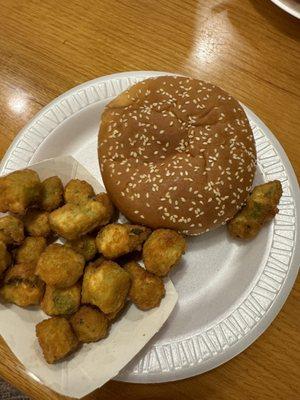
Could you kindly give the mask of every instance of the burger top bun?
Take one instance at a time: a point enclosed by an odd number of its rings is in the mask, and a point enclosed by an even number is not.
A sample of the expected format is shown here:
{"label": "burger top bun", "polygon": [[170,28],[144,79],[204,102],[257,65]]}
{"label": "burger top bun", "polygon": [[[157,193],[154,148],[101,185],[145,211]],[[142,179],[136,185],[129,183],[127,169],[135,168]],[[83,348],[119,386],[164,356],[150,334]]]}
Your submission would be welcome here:
{"label": "burger top bun", "polygon": [[109,195],[119,210],[132,222],[155,228],[161,227],[174,229],[188,235],[197,235],[223,224],[234,216],[244,203],[251,189],[256,167],[256,153],[253,135],[247,118],[241,106],[235,99],[218,87],[200,80],[178,76],[163,76],[145,80],[136,84],[110,102],[104,110],[99,134],[99,159],[103,180]]}

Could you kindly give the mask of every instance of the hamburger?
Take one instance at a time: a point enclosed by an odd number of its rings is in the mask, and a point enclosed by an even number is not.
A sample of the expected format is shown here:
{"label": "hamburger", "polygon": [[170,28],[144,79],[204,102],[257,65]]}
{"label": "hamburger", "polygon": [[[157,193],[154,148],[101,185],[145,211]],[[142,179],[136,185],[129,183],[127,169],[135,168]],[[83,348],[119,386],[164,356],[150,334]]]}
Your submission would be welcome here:
{"label": "hamburger", "polygon": [[245,202],[251,190],[256,168],[256,152],[253,134],[249,122],[243,109],[237,100],[215,85],[196,79],[179,76],[161,76],[140,81],[118,96],[107,105],[102,115],[98,144],[99,162],[104,184],[109,195],[116,206],[129,221],[155,228],[170,228],[187,235],[198,235],[224,224],[238,212]]}

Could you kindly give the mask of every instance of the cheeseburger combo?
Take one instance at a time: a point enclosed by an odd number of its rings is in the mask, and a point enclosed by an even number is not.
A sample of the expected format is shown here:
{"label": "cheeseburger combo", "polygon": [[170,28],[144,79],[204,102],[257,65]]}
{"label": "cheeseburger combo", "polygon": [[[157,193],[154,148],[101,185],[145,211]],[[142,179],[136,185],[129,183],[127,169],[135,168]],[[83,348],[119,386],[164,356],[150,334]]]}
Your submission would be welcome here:
{"label": "cheeseburger combo", "polygon": [[[50,364],[57,362],[80,349],[82,343],[97,342],[109,336],[111,325],[121,318],[130,302],[144,312],[159,306],[166,294],[164,278],[180,260],[187,247],[187,236],[202,234],[227,223],[228,231],[235,238],[250,239],[256,236],[264,223],[275,216],[282,192],[280,181],[269,182],[252,188],[256,169],[256,152],[254,138],[247,116],[238,101],[217,86],[195,79],[179,76],[161,76],[139,82],[108,103],[101,117],[98,149],[101,172],[107,193],[96,193],[89,182],[73,179],[64,186],[58,175],[42,180],[34,170],[28,169],[13,172],[0,178],[0,211],[7,214],[0,218],[0,300],[5,303],[12,303],[22,308],[38,306],[50,317],[36,324],[36,334],[45,359]],[[118,210],[128,219],[126,223],[118,223]],[[63,243],[52,243],[61,237]]]}

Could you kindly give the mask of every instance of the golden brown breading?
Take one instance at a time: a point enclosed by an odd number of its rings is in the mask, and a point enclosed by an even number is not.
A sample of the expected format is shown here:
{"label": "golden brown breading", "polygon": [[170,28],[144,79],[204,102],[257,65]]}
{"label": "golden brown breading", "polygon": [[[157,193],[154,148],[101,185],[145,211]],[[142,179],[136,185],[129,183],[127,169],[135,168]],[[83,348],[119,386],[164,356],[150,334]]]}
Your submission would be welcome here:
{"label": "golden brown breading", "polygon": [[50,225],[53,231],[65,238],[65,239],[72,240],[76,239],[92,231],[96,228],[101,226],[107,217],[107,210],[100,202],[93,200],[87,200],[85,203],[78,205],[72,203],[68,203],[62,207],[52,212],[49,217]]}
{"label": "golden brown breading", "polygon": [[120,309],[114,312],[104,314],[106,318],[110,321],[114,321],[118,316],[119,318],[119,316],[123,310],[125,306],[125,302],[123,306],[121,309]]}
{"label": "golden brown breading", "polygon": [[56,243],[49,245],[39,258],[36,270],[36,274],[48,285],[58,288],[66,288],[75,284],[83,273],[85,261],[83,256],[77,253],[72,249],[66,246]]}
{"label": "golden brown breading", "polygon": [[11,263],[11,256],[9,252],[7,250],[5,243],[4,244],[1,240],[0,243],[0,279],[2,274],[10,265]]}
{"label": "golden brown breading", "polygon": [[4,301],[15,304],[22,307],[39,304],[44,292],[44,284],[35,274],[35,270],[34,266],[27,264],[16,264],[8,270],[5,276],[4,281],[4,285],[0,289],[0,295]]}
{"label": "golden brown breading", "polygon": [[121,256],[136,250],[141,250],[142,245],[149,235],[151,231],[150,229],[143,226],[136,225],[124,224],[113,223],[106,226],[99,232],[96,238],[96,242],[99,252],[103,254],[107,259],[113,259]]}
{"label": "golden brown breading", "polygon": [[64,198],[66,203],[71,203],[79,205],[85,202],[95,196],[95,193],[93,187],[87,182],[83,180],[75,179],[71,179],[68,183],[65,188],[64,194]]}
{"label": "golden brown breading", "polygon": [[186,248],[186,243],[183,237],[175,231],[168,229],[156,229],[149,237],[144,244],[143,249],[143,259],[146,269],[158,276],[166,276],[174,265],[177,264]]}
{"label": "golden brown breading", "polygon": [[107,193],[102,192],[104,193],[99,193],[99,194],[95,196],[94,200],[98,201],[103,207],[106,212],[106,214],[104,218],[103,219],[102,225],[104,225],[108,224],[114,215],[116,211],[114,206]]}
{"label": "golden brown breading", "polygon": [[42,253],[46,248],[47,245],[46,240],[44,237],[27,237],[19,248],[17,248],[16,253],[16,263],[23,263],[32,265],[36,266],[37,263],[39,258]]}
{"label": "golden brown breading", "polygon": [[46,237],[50,235],[51,231],[50,225],[49,222],[49,213],[45,211],[35,210],[37,209],[30,209],[26,214],[23,220],[25,228],[28,234],[32,236],[41,236]]}
{"label": "golden brown breading", "polygon": [[81,293],[81,286],[78,282],[76,284],[68,288],[63,289],[55,288],[51,286],[47,285],[43,299],[41,302],[41,309],[47,314],[51,316],[57,315],[61,315],[72,314],[77,311],[80,305]]}
{"label": "golden brown breading", "polygon": [[96,242],[94,237],[90,235],[85,235],[75,240],[74,240],[66,242],[66,246],[70,247],[75,251],[80,254],[84,257],[86,261],[89,261],[94,258],[97,252]]}
{"label": "golden brown breading", "polygon": [[40,207],[42,210],[50,212],[57,208],[62,204],[63,200],[63,191],[64,193],[63,185],[61,179],[57,176],[53,176],[46,179],[42,182],[42,187],[40,203]]}
{"label": "golden brown breading", "polygon": [[85,271],[82,287],[82,303],[89,303],[95,305],[106,314],[117,312],[123,308],[131,285],[131,278],[129,273],[128,273],[115,262],[103,260],[105,261],[92,263],[88,265]]}
{"label": "golden brown breading", "polygon": [[130,273],[132,280],[132,284],[129,293],[129,297],[132,302],[139,308],[144,311],[159,306],[161,301],[165,294],[165,290],[163,280],[159,277],[143,269],[137,262],[133,261],[125,264],[125,270]]}
{"label": "golden brown breading", "polygon": [[0,219],[0,241],[4,242],[7,245],[13,244],[14,245],[19,245],[23,242],[24,238],[24,226],[22,221],[18,218],[14,216],[10,215],[7,215],[1,218]]}
{"label": "golden brown breading", "polygon": [[277,207],[279,203],[282,193],[282,187],[280,181],[276,180],[255,187],[245,206],[227,225],[229,233],[234,237],[242,239],[250,239],[255,237],[260,230],[263,224],[274,217],[278,211]]}
{"label": "golden brown breading", "polygon": [[79,342],[70,324],[66,318],[60,317],[54,317],[43,321],[36,325],[36,334],[44,356],[46,361],[51,364],[56,362],[64,358],[76,350],[79,346]]}
{"label": "golden brown breading", "polygon": [[81,308],[71,317],[70,321],[73,328],[80,342],[86,343],[91,342],[95,342],[106,337],[108,332],[109,325],[109,321],[101,311],[92,307],[88,306],[81,306]]}
{"label": "golden brown breading", "polygon": [[25,170],[16,171],[10,174],[0,178],[0,212],[6,212],[8,211],[17,214],[23,215],[28,207],[39,203],[41,192],[41,183],[38,175],[35,171],[28,169],[23,169]]}

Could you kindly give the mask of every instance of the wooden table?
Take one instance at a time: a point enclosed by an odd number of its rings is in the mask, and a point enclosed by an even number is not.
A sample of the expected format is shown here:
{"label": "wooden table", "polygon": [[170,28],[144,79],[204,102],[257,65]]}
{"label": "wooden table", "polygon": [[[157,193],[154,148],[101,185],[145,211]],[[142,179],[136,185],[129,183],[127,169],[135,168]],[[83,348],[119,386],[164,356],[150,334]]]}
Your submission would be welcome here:
{"label": "wooden table", "polygon": [[[252,109],[263,119],[280,141],[294,166],[297,176],[300,177],[299,92],[300,73],[299,52],[299,21],[280,10],[268,0],[162,0],[76,1],[0,0],[0,159],[22,126],[39,110],[59,94],[80,83],[99,76],[125,70],[163,70],[182,73],[214,82],[230,92]],[[269,329],[249,348],[233,360],[212,371],[184,381],[153,385],[137,385],[110,381],[101,389],[90,395],[87,399],[131,400],[196,399],[210,400],[245,399],[295,399],[300,392],[300,301],[300,281],[298,280],[284,307]],[[0,375],[36,400],[65,398],[44,388],[28,378],[3,341],[0,341]]]}

